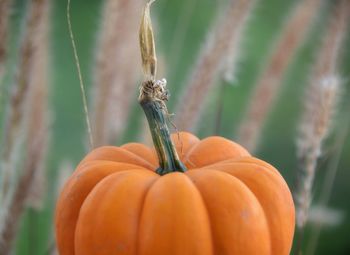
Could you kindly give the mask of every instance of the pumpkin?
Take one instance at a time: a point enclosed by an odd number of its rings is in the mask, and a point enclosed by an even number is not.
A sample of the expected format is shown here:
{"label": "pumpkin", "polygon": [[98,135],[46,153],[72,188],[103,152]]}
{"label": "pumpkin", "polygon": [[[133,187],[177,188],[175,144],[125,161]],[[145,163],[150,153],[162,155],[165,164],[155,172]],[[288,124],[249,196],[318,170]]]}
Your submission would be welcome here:
{"label": "pumpkin", "polygon": [[170,135],[167,125],[168,114],[165,103],[169,95],[165,87],[165,80],[155,81],[156,60],[153,36],[149,13],[149,5],[154,1],[150,0],[146,5],[140,31],[141,52],[145,77],[140,90],[139,102],[147,118],[152,136],[154,149],[138,143],[129,143],[120,147],[104,146],[91,151],[81,162],[63,188],[57,203],[55,218],[56,241],[60,255],[254,255],[286,255],[290,252],[294,229],[294,207],[291,194],[285,181],[276,169],[269,164],[252,156],[240,145],[224,138],[215,136],[199,140],[195,135],[185,132]]}
{"label": "pumpkin", "polygon": [[238,144],[221,137],[210,137],[200,140],[192,134],[184,132],[172,135],[172,139],[181,160],[187,168],[186,172],[173,172],[162,175],[156,174],[157,160],[155,152],[144,145],[135,143],[126,144],[120,147],[106,146],[95,149],[84,158],[64,187],[58,201],[56,212],[56,235],[58,248],[61,255],[101,255],[126,254],[155,255],[174,254],[178,255],[270,254],[280,255],[289,254],[294,230],[294,208],[290,192],[285,182],[276,169],[269,164],[252,156]]}

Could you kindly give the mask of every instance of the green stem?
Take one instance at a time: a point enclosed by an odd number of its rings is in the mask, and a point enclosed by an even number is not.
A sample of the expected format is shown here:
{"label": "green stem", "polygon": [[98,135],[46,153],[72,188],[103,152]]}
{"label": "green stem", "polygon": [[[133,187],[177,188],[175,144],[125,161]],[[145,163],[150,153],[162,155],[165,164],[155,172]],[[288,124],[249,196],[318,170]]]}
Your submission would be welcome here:
{"label": "green stem", "polygon": [[[152,96],[147,93],[141,93],[139,98],[139,102],[144,111],[147,118],[153,141],[158,156],[160,167],[156,171],[158,174],[163,175],[173,172],[185,172],[186,168],[179,158],[174,145],[171,139],[169,130],[167,126],[166,119],[167,112],[165,106],[164,102],[162,99]],[[144,84],[152,87],[154,90],[154,81],[150,81]]]}

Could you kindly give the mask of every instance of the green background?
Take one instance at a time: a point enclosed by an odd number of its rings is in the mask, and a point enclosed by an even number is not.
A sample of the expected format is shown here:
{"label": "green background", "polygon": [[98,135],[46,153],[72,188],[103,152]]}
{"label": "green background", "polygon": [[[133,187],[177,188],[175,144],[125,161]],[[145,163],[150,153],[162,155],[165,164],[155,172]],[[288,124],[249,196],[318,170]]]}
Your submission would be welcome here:
{"label": "green background", "polygon": [[[24,216],[16,246],[17,254],[25,255],[46,254],[53,240],[53,229],[52,217],[54,209],[57,177],[59,167],[63,160],[68,159],[76,165],[86,152],[86,130],[78,79],[68,32],[66,18],[66,1],[56,0],[52,2],[52,9],[50,33],[51,37],[50,100],[52,115],[51,131],[52,135],[47,171],[49,176],[47,197],[44,210],[40,212],[28,210]],[[260,0],[249,20],[242,42],[241,55],[234,84],[226,84],[219,82],[208,98],[206,105],[206,114],[202,116],[198,132],[199,137],[217,134],[234,139],[237,127],[248,102],[251,90],[280,30],[295,0]],[[302,110],[303,92],[308,80],[308,76],[333,1],[328,0],[324,6],[312,31],[292,62],[283,83],[283,88],[264,129],[261,145],[256,155],[277,167],[292,188],[297,166],[295,143],[297,124]],[[225,1],[201,0],[158,0],[151,13],[156,27],[157,51],[163,56],[166,64],[168,85],[172,95],[169,104],[171,113],[188,75],[195,63],[196,57],[219,7]],[[350,254],[350,245],[349,241],[350,221],[348,215],[350,211],[349,195],[350,165],[350,140],[348,136],[342,154],[335,184],[331,196],[330,207],[344,211],[346,215],[345,221],[337,227],[323,228],[316,254]],[[71,7],[72,23],[85,83],[87,88],[91,86],[94,55],[101,15],[102,1],[92,0],[72,0]],[[11,78],[16,68],[16,56],[20,41],[19,36],[24,26],[26,0],[16,0],[13,9],[11,24],[11,55],[4,91],[5,99],[10,92]],[[340,73],[344,77],[345,88],[334,131],[327,143],[331,145],[334,136],[349,112],[349,85],[350,56],[349,47],[345,47]],[[128,128],[121,142],[137,141],[142,123],[142,112],[137,103],[135,90],[135,102]],[[180,55],[176,59],[172,51],[178,41],[174,32],[186,17],[185,10],[190,1],[196,1],[194,9],[185,28]],[[329,162],[327,158],[322,160],[317,173],[314,196],[315,202]],[[223,105],[223,114],[220,129],[216,129],[215,116],[218,102],[221,98]]]}

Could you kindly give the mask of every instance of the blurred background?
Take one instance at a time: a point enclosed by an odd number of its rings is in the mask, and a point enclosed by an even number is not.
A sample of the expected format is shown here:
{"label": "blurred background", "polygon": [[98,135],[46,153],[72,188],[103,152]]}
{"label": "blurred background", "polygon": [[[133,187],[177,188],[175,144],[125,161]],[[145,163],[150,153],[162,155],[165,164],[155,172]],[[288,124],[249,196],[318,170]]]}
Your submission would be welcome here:
{"label": "blurred background", "polygon": [[[250,148],[254,155],[274,165],[281,173],[294,193],[303,192],[296,189],[308,173],[306,159],[317,160],[313,189],[305,197],[312,201],[307,223],[301,225],[303,254],[350,254],[349,232],[350,228],[349,182],[350,178],[349,99],[349,73],[350,69],[349,32],[349,1],[317,0],[259,0],[255,1],[229,0],[157,0],[151,11],[155,34],[158,59],[158,78],[166,77],[171,95],[168,105],[170,113],[175,113],[174,122],[179,130],[195,131],[200,138],[212,135],[219,135],[240,142]],[[8,187],[15,195],[17,187],[25,183],[36,186],[33,204],[23,197],[23,204],[14,209],[18,215],[13,226],[13,254],[28,255],[54,254],[53,216],[56,198],[61,185],[89,150],[89,142],[81,93],[66,17],[67,1],[48,0],[2,0],[1,5],[10,4],[8,8],[0,9],[2,22],[8,16],[6,37],[1,38],[6,50],[3,72],[0,77],[0,120],[2,135],[2,181],[6,178],[6,166],[11,166],[14,173]],[[95,145],[108,144],[120,145],[131,141],[150,142],[142,111],[137,102],[138,86],[143,79],[138,44],[138,26],[145,1],[107,0],[71,0],[71,22],[87,96],[93,137]],[[30,173],[35,182],[20,182],[31,154],[30,136],[43,136],[40,145],[40,162],[34,170],[42,168],[40,173]],[[321,135],[315,135],[317,156],[300,155],[312,151],[315,146],[302,145],[310,140],[314,118],[321,113]],[[44,85],[26,97],[14,96],[20,95],[18,87],[26,77],[34,84]],[[17,128],[7,129],[17,101],[24,113],[17,116]],[[317,99],[316,82],[324,85],[326,98]],[[9,151],[16,156],[6,156],[7,146],[15,139]],[[24,111],[31,102],[39,103],[30,111]],[[34,188],[27,187],[27,192],[18,192],[24,196]],[[2,214],[3,229],[7,218]],[[1,208],[8,206],[3,198]],[[34,58],[32,63],[25,58]],[[31,122],[34,127],[26,128]],[[316,109],[326,109],[320,113]],[[35,127],[40,122],[44,125]]]}

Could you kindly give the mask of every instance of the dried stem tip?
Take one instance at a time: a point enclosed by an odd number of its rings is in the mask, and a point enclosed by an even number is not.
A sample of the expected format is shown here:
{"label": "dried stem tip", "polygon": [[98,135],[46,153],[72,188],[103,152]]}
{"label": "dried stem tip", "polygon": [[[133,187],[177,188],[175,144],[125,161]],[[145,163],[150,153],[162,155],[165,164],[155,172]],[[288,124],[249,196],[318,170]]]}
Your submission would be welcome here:
{"label": "dried stem tip", "polygon": [[149,0],[144,9],[143,16],[141,22],[139,34],[140,45],[143,70],[145,76],[145,80],[154,80],[156,75],[157,60],[156,55],[155,47],[154,38],[151,20],[150,15],[150,5],[156,0]]}
{"label": "dried stem tip", "polygon": [[154,39],[150,16],[150,6],[153,1],[151,0],[146,5],[143,16],[140,29],[140,45],[142,61],[145,77],[145,79],[140,88],[139,102],[145,113],[150,129],[155,149],[157,153],[160,167],[155,171],[161,175],[177,171],[178,172],[186,172],[186,167],[180,160],[175,147],[171,139],[169,130],[167,126],[167,120],[169,115],[165,103],[168,99],[169,94],[166,88],[166,79],[155,81],[156,67],[156,57]]}

